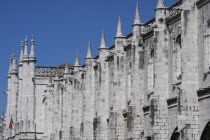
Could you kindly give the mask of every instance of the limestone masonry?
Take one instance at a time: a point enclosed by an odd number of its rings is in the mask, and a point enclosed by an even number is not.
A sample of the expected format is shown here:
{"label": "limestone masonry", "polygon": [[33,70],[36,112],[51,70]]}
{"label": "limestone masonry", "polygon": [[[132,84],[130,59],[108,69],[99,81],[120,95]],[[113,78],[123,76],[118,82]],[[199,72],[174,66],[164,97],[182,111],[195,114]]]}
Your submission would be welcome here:
{"label": "limestone masonry", "polygon": [[[92,57],[91,44],[89,41],[85,65],[80,65],[79,55],[77,54],[74,66],[67,63],[60,66],[52,67],[36,66],[36,56],[34,51],[35,43],[33,36],[30,45],[30,53],[28,53],[28,40],[26,37],[21,46],[20,58],[17,64],[15,54],[11,56],[10,66],[8,74],[8,90],[4,93],[8,94],[8,101],[6,113],[0,119],[0,139],[3,140],[210,140],[210,0],[182,0],[169,7],[164,7],[164,0],[158,0],[158,4],[155,10],[155,17],[146,23],[141,23],[140,18],[139,7],[137,3],[135,18],[132,33],[126,36],[123,35],[121,20],[119,16],[117,31],[114,45],[110,47],[106,47],[105,35],[103,31],[98,56]],[[11,118],[13,121],[13,128],[9,129]]]}

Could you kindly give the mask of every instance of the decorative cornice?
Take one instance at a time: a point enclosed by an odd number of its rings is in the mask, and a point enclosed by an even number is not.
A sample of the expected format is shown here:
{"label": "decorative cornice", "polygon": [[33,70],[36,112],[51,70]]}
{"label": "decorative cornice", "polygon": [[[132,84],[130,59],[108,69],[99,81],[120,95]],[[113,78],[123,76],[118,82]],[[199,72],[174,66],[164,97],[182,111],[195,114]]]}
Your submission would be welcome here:
{"label": "decorative cornice", "polygon": [[204,6],[205,5],[210,2],[210,0],[198,0],[200,1],[196,2],[197,7],[200,8]]}
{"label": "decorative cornice", "polygon": [[168,8],[169,15],[168,16],[166,19],[166,24],[169,25],[170,25],[179,20],[181,20],[181,16],[182,8],[183,1],[181,0],[179,1],[171,6],[171,7]]}
{"label": "decorative cornice", "polygon": [[128,45],[125,47],[124,48],[125,53],[126,52],[132,48],[132,45],[130,44]]}
{"label": "decorative cornice", "polygon": [[151,37],[154,36],[154,30],[151,30],[151,31],[147,33],[142,35],[143,40],[146,40]]}
{"label": "decorative cornice", "polygon": [[171,25],[176,22],[180,20],[181,20],[181,13],[178,13],[178,14],[172,17],[170,17],[166,18],[166,23],[168,26]]}

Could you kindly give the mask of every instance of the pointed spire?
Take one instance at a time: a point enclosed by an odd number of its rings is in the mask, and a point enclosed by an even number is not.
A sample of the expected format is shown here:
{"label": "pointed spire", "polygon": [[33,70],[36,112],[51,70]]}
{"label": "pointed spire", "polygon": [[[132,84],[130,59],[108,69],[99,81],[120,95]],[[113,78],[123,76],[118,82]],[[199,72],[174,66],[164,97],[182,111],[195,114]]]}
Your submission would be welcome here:
{"label": "pointed spire", "polygon": [[32,43],[30,55],[31,56],[29,57],[34,59],[36,56],[35,57],[34,45],[35,39],[34,41],[34,36],[32,35],[31,43]]}
{"label": "pointed spire", "polygon": [[119,15],[118,24],[116,37],[122,37],[123,35],[122,28],[122,24],[120,16]]}
{"label": "pointed spire", "polygon": [[21,48],[20,57],[19,61],[22,61],[23,57],[24,47],[24,42],[23,40],[20,46]]}
{"label": "pointed spire", "polygon": [[157,8],[161,8],[164,7],[164,0],[158,0]]}
{"label": "pointed spire", "polygon": [[10,58],[10,62],[9,69],[8,73],[10,73],[12,69],[13,63],[13,55],[11,55]]}
{"label": "pointed spire", "polygon": [[77,50],[75,62],[75,66],[79,66],[80,64],[78,52]]}
{"label": "pointed spire", "polygon": [[15,52],[13,55],[13,60],[12,67],[11,71],[17,71],[16,56]]}
{"label": "pointed spire", "polygon": [[100,48],[106,48],[106,47],[105,34],[103,30],[102,32],[101,43]]}
{"label": "pointed spire", "polygon": [[24,42],[25,42],[24,53],[23,57],[26,59],[28,58],[28,45],[27,47],[28,43],[28,40],[26,35]]}
{"label": "pointed spire", "polygon": [[136,7],[135,19],[134,24],[140,24],[141,23],[140,18],[140,14],[138,1]]}
{"label": "pointed spire", "polygon": [[88,42],[88,46],[87,57],[85,58],[92,58],[92,52],[91,45],[91,41]]}
{"label": "pointed spire", "polygon": [[68,60],[66,60],[65,68],[64,73],[66,73],[64,74],[69,73],[69,67]]}

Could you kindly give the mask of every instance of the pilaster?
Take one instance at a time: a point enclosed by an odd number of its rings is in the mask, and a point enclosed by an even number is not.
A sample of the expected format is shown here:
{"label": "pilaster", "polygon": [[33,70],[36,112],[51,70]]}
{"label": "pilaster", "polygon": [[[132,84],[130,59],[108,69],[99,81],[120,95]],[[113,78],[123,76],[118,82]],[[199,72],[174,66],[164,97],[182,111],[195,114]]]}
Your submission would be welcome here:
{"label": "pilaster", "polygon": [[178,128],[185,128],[180,132],[184,131],[184,135],[181,134],[181,138],[186,139],[192,140],[196,140],[199,139],[199,131],[198,114],[199,116],[198,107],[198,99],[197,95],[198,85],[198,44],[197,40],[198,38],[198,16],[196,4],[195,5],[196,0],[190,0],[192,1],[184,0],[183,1],[183,10],[181,14],[181,22],[182,34],[181,38],[182,42],[182,54],[181,58],[182,64],[181,63],[182,69],[182,78],[180,98],[180,111],[178,117]]}

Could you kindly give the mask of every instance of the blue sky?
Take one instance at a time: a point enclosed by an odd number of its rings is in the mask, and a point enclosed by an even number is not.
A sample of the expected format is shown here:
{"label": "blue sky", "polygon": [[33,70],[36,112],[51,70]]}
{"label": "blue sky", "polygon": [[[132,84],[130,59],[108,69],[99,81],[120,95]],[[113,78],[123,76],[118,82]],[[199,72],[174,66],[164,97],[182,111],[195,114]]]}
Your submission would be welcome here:
{"label": "blue sky", "polygon": [[[101,32],[103,29],[105,32],[107,46],[111,46],[114,42],[114,37],[116,32],[118,16],[121,16],[123,27],[123,32],[125,36],[132,31],[132,26],[134,19],[136,3],[139,1],[141,17],[141,21],[144,23],[154,17],[154,9],[157,3],[157,0],[0,0],[0,113],[6,109],[7,96],[3,93],[7,88],[7,75],[9,64],[9,58],[12,53],[16,52],[19,58],[20,46],[21,42],[27,35],[30,39],[33,34],[35,37],[35,47],[37,59],[37,65],[42,66],[57,66],[64,63],[67,59],[70,64],[74,64],[75,55],[78,50],[81,62],[84,65],[84,59],[86,55],[88,40],[91,40],[93,53],[94,56],[98,54],[98,49],[100,44]],[[168,7],[179,0],[165,0],[165,5]]]}

